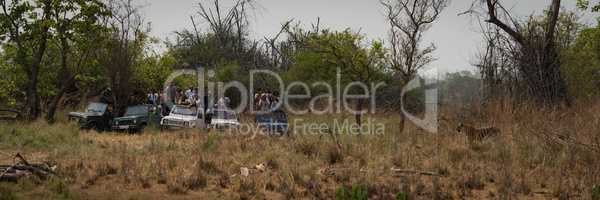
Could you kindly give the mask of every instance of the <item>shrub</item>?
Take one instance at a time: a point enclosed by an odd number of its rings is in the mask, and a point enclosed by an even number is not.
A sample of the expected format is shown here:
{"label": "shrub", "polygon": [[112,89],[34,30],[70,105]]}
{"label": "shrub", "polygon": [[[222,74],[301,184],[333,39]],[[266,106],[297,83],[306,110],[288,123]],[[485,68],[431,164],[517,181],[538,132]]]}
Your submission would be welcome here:
{"label": "shrub", "polygon": [[364,185],[355,185],[350,188],[344,186],[340,188],[336,191],[336,200],[367,200],[368,198],[368,188]]}
{"label": "shrub", "polygon": [[398,194],[397,192],[396,199],[397,200],[408,200],[409,198],[408,194],[407,194],[403,192],[399,192]]}
{"label": "shrub", "polygon": [[591,199],[594,200],[600,200],[600,185],[595,185],[592,189],[592,193],[591,197],[592,195]]}

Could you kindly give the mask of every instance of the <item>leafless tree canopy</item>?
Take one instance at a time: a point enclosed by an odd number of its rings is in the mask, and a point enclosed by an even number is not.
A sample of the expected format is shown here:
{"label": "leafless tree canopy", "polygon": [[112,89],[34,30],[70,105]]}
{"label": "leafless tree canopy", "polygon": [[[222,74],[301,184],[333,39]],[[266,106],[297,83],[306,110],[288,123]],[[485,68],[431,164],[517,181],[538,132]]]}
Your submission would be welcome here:
{"label": "leafless tree canopy", "polygon": [[[402,85],[406,84],[416,76],[419,71],[434,60],[432,53],[436,48],[434,43],[422,48],[423,33],[429,30],[435,21],[439,18],[442,11],[447,7],[449,0],[381,0],[381,4],[386,8],[386,13],[387,19],[390,24],[390,51],[387,61],[390,67],[400,79]],[[404,130],[404,115],[400,115],[403,117],[400,123],[400,130]],[[407,98],[403,96],[399,102],[407,102]]]}
{"label": "leafless tree canopy", "polygon": [[133,0],[112,0],[108,2],[108,6],[112,13],[112,17],[106,20],[107,24],[112,30],[106,43],[106,48],[108,57],[103,60],[113,93],[114,108],[117,113],[124,113],[125,110],[130,100],[132,89],[131,83],[134,65],[137,59],[142,56],[142,49],[146,40],[148,29],[145,29],[144,22],[139,12],[139,6],[135,4]]}
{"label": "leafless tree canopy", "polygon": [[[500,0],[478,0],[473,3],[472,8],[466,12],[484,18],[486,23],[494,26],[485,29],[494,31],[487,33],[488,49],[482,58],[486,61],[480,63],[479,67],[486,67],[482,71],[487,82],[486,87],[490,90],[499,79],[494,73],[498,67],[515,67],[511,71],[517,73],[515,78],[520,80],[515,82],[522,82],[524,92],[516,95],[527,94],[541,103],[552,105],[569,102],[566,84],[560,69],[561,62],[560,57],[560,47],[570,40],[568,36],[564,37],[558,34],[561,0],[552,0],[547,14],[543,20],[536,20],[532,18],[524,22],[520,22],[511,16],[509,11],[502,6]],[[510,56],[513,63],[506,65],[499,56]]]}
{"label": "leafless tree canopy", "polygon": [[386,9],[386,15],[391,27],[390,30],[390,40],[391,50],[389,62],[392,68],[397,71],[405,82],[412,79],[417,73],[417,72],[435,59],[430,55],[436,48],[434,44],[425,47],[421,47],[423,37],[423,33],[430,29],[432,25],[439,17],[442,11],[448,4],[449,0],[384,0],[380,2]]}

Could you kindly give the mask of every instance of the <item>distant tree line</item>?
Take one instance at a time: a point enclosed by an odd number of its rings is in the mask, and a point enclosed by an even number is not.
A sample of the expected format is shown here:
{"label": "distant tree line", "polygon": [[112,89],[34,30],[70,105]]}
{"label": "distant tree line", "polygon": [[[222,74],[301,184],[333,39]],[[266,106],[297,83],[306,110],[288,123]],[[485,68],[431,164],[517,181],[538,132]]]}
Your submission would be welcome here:
{"label": "distant tree line", "polygon": [[[149,36],[150,26],[140,14],[140,7],[131,0],[34,0],[0,0],[0,42],[0,106],[22,109],[32,121],[44,115],[48,121],[53,121],[57,111],[68,106],[76,106],[90,98],[103,94],[108,95],[118,113],[122,113],[135,96],[142,97],[147,93],[161,90],[166,78],[173,70],[200,67],[215,70],[216,74],[213,81],[239,81],[249,85],[248,71],[255,69],[268,69],[280,74],[285,82],[302,81],[310,84],[318,82],[335,83],[338,70],[342,75],[342,85],[355,81],[386,84],[377,93],[380,108],[399,113],[401,101],[412,111],[418,112],[423,103],[421,90],[410,93],[404,98],[400,98],[401,89],[434,61],[435,44],[425,44],[422,37],[437,21],[448,4],[448,0],[380,0],[389,28],[389,37],[385,40],[372,40],[352,28],[337,30],[322,26],[319,18],[310,25],[292,19],[282,23],[281,29],[274,36],[257,39],[250,37],[251,15],[259,5],[254,0],[236,0],[229,6],[225,6],[218,0],[198,2],[197,14],[190,16],[191,27],[175,31],[173,40],[165,41],[166,49],[159,53],[152,47],[160,41]],[[515,102],[534,101],[550,106],[570,104],[576,97],[595,98],[600,92],[600,26],[593,27],[583,24],[574,12],[561,10],[561,0],[549,0],[549,7],[543,14],[523,19],[514,18],[499,0],[477,1],[466,13],[478,17],[486,44],[474,63],[480,74],[476,75],[463,72],[446,74],[438,85],[442,88],[442,103],[462,101],[480,103],[507,97]],[[270,76],[257,79],[254,87],[277,91]],[[597,12],[599,6],[583,0],[578,0],[579,9]],[[193,87],[197,82],[183,78],[175,81],[183,87]],[[359,99],[352,103],[359,110],[370,107],[364,100]],[[327,92],[320,87],[311,95],[318,96]],[[453,90],[462,91],[467,87],[470,92],[451,94]],[[356,121],[361,124],[361,114],[356,114]],[[235,92],[227,91],[228,96],[236,97]],[[309,102],[297,102],[301,107]],[[363,92],[355,89],[353,93]]]}

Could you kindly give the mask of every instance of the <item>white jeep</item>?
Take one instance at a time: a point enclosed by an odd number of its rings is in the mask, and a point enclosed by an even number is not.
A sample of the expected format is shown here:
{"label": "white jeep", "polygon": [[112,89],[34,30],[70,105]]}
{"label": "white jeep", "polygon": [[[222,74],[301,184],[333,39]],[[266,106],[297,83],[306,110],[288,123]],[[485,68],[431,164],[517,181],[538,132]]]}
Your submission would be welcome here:
{"label": "white jeep", "polygon": [[207,120],[208,128],[211,129],[220,129],[218,130],[227,129],[237,129],[241,126],[240,125],[239,115],[235,112],[231,110],[225,109],[213,109],[215,110],[210,110],[208,113]]}
{"label": "white jeep", "polygon": [[196,107],[193,107],[177,105],[171,109],[170,115],[163,117],[160,123],[161,129],[180,128],[194,128],[198,126],[199,120],[199,113]]}

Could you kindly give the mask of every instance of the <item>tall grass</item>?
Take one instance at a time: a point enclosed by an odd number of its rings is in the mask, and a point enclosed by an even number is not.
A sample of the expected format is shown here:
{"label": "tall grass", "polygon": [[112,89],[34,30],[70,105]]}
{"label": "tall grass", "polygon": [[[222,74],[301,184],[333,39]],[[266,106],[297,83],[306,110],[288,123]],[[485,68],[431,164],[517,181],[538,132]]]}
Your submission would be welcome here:
{"label": "tall grass", "polygon": [[67,123],[62,123],[50,125],[44,121],[38,121],[33,123],[21,122],[10,123],[6,122],[1,122],[0,129],[0,148],[5,149],[14,149],[30,150],[34,149],[47,150],[58,148],[69,147],[80,144],[79,131],[77,126]]}
{"label": "tall grass", "polygon": [[[75,126],[63,123],[49,125],[43,122],[6,124],[0,126],[0,150],[11,152],[26,150],[37,161],[49,157],[59,164],[60,176],[68,190],[64,190],[60,182],[44,187],[46,192],[63,191],[66,197],[87,199],[101,197],[116,199],[144,198],[167,199],[177,198],[230,199],[251,198],[284,199],[298,198],[313,199],[332,199],[338,197],[381,199],[405,198],[410,199],[509,199],[569,198],[588,199],[599,192],[592,186],[600,184],[600,165],[598,148],[600,103],[587,104],[579,103],[568,109],[545,110],[532,105],[515,106],[496,102],[485,107],[473,108],[468,112],[448,107],[443,108],[440,132],[432,134],[410,125],[401,133],[398,128],[399,115],[395,114],[366,115],[365,119],[385,124],[386,130],[382,135],[372,134],[354,135],[333,129],[332,133],[295,135],[280,138],[276,137],[241,135],[225,135],[215,132],[188,130],[161,132],[149,130],[142,135],[111,133],[79,132]],[[470,145],[464,136],[455,132],[458,122],[465,122],[477,127],[495,126],[502,130],[501,136]],[[331,115],[327,116],[291,116],[306,123],[332,124],[334,119],[354,121],[352,115]],[[433,172],[442,176],[434,177],[416,174],[398,174],[391,171],[391,167]],[[260,163],[268,167],[265,172],[256,172],[247,177],[240,175],[240,167],[252,168]],[[17,187],[3,186],[7,194],[24,193]],[[39,196],[23,195],[34,199]]]}

